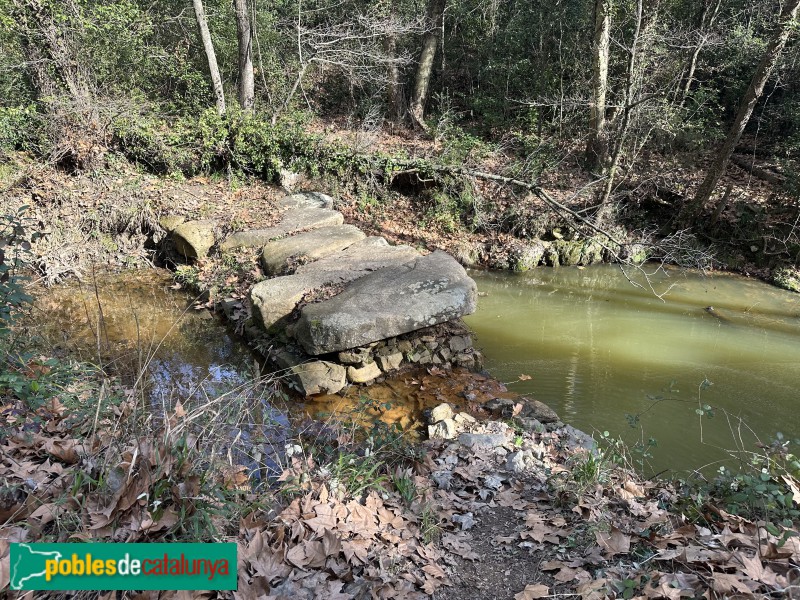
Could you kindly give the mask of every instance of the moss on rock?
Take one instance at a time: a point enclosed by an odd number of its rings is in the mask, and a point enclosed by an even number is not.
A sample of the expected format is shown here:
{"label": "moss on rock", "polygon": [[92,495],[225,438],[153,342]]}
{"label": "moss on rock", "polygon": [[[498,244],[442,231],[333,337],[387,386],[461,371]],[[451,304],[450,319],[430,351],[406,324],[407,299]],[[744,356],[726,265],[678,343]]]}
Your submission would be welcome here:
{"label": "moss on rock", "polygon": [[510,251],[510,262],[512,270],[516,272],[525,272],[536,267],[542,262],[545,252],[545,246],[543,242],[539,241],[531,243],[516,244]]}
{"label": "moss on rock", "polygon": [[798,269],[791,267],[782,267],[777,269],[773,273],[773,281],[776,286],[794,292],[800,293],[800,272]]}

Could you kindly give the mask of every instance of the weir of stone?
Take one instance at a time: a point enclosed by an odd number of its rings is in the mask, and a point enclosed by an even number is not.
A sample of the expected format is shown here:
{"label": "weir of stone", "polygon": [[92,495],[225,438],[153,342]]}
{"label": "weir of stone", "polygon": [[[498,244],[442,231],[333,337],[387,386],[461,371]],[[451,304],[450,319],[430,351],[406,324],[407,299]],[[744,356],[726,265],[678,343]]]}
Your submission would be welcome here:
{"label": "weir of stone", "polygon": [[383,237],[369,237],[356,227],[344,224],[344,216],[333,208],[333,198],[322,193],[306,192],[289,195],[276,202],[282,217],[276,225],[266,228],[234,232],[217,244],[214,221],[162,221],[179,253],[190,261],[203,257],[216,246],[221,253],[244,249],[259,249],[262,269],[267,278],[253,285],[249,295],[250,318],[244,331],[255,347],[286,373],[302,394],[336,393],[349,384],[367,384],[411,365],[426,365],[475,367],[482,358],[472,345],[472,338],[460,318],[476,310],[476,284],[454,258],[440,250],[426,255],[407,245],[391,245]]}

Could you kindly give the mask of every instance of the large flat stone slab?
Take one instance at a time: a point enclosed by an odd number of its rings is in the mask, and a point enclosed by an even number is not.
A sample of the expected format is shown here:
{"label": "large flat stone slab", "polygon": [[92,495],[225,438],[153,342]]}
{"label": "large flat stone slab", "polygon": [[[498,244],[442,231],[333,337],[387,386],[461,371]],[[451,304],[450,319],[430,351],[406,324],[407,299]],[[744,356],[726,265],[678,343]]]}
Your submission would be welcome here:
{"label": "large flat stone slab", "polygon": [[262,252],[261,261],[266,274],[272,276],[294,270],[297,265],[311,262],[340,251],[365,238],[365,234],[354,225],[341,225],[337,226],[321,227],[307,232],[269,242],[264,247]]}
{"label": "large flat stone slab", "polygon": [[225,251],[240,248],[254,248],[263,246],[272,240],[303,231],[323,227],[341,225],[344,221],[343,215],[337,211],[316,207],[302,207],[287,210],[282,220],[276,225],[268,228],[237,232],[230,235],[220,246],[220,250]]}
{"label": "large flat stone slab", "polygon": [[295,337],[309,355],[318,355],[358,347],[380,340],[458,318],[475,311],[477,295],[476,285],[458,262],[446,253],[438,251],[418,258],[400,266],[381,269],[350,283],[345,290],[331,299],[303,307],[294,331]]}
{"label": "large flat stone slab", "polygon": [[255,316],[260,319],[262,325],[267,331],[274,332],[284,327],[287,323],[287,319],[303,299],[327,287],[337,286],[359,278],[379,269],[401,265],[419,256],[416,250],[408,246],[390,246],[383,238],[369,237],[355,243],[345,250],[308,264],[303,265],[297,269],[295,275],[278,277],[260,282],[253,286],[250,294]]}
{"label": "large flat stone slab", "polygon": [[337,273],[340,282],[352,281],[373,271],[391,266],[397,266],[420,256],[419,252],[410,246],[402,245],[391,246],[383,237],[367,237],[351,245],[344,251],[330,255],[317,261],[300,266],[296,270],[296,274],[308,274]]}

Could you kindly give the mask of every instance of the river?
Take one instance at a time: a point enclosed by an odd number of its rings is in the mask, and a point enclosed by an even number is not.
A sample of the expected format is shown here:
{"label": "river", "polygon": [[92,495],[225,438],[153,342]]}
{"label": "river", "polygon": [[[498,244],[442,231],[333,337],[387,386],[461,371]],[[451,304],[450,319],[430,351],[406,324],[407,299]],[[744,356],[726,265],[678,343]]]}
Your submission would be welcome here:
{"label": "river", "polygon": [[[716,468],[731,456],[728,450],[756,450],[756,440],[767,443],[779,432],[788,438],[800,437],[800,296],[757,281],[729,274],[705,275],[668,268],[645,277],[639,270],[627,270],[627,277],[618,266],[607,265],[584,268],[539,269],[525,274],[473,271],[481,296],[477,313],[466,319],[486,357],[486,368],[514,391],[529,394],[553,407],[565,421],[596,436],[606,431],[631,443],[654,439],[650,470],[683,470],[701,467]],[[703,409],[711,405],[714,415]]]}
{"label": "river", "polygon": [[[532,396],[552,406],[566,422],[596,435],[620,436],[629,443],[657,441],[643,467],[646,472],[677,471],[731,463],[728,449],[756,450],[755,441],[770,442],[779,431],[788,438],[800,437],[800,412],[797,408],[800,376],[800,296],[739,276],[662,270],[646,279],[635,269],[625,276],[618,266],[541,269],[522,275],[472,270],[481,294],[477,313],[466,319],[485,355],[487,370],[514,391]],[[251,350],[221,321],[204,310],[195,310],[186,292],[174,290],[169,272],[155,270],[100,276],[95,285],[74,283],[39,292],[33,326],[53,345],[62,345],[94,362],[113,360],[112,371],[135,381],[138,372],[146,372],[149,401],[155,406],[171,406],[177,398],[195,397],[195,403],[225,393],[253,392],[248,383],[262,370]],[[393,408],[379,411],[382,419],[410,426],[422,408],[435,404],[442,395],[429,393],[411,376],[368,388],[370,397]],[[313,402],[292,402],[293,409],[313,414],[352,409],[363,401],[363,390],[353,387],[347,397],[322,397]],[[254,401],[285,425],[287,417],[260,397]]]}

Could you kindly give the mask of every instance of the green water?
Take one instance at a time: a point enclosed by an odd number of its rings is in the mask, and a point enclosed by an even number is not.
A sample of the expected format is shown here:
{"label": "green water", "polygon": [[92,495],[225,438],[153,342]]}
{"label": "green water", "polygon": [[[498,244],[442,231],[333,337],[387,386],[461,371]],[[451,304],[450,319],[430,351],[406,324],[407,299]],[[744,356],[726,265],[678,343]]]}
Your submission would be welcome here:
{"label": "green water", "polygon": [[[726,449],[756,450],[756,440],[770,441],[778,431],[790,438],[800,438],[800,296],[760,282],[726,274],[708,276],[671,270],[654,275],[649,279],[660,300],[639,272],[628,272],[631,279],[644,287],[633,286],[618,267],[542,269],[523,275],[473,271],[481,296],[477,313],[466,319],[485,355],[487,369],[515,391],[528,394],[549,404],[568,422],[590,433],[608,431],[631,442],[652,437],[657,441],[650,467],[655,470],[695,468],[729,458]],[[715,409],[714,417],[701,417],[694,411],[706,403]],[[630,426],[625,415],[641,415],[635,428]],[[701,390],[704,380],[714,384]],[[713,305],[713,314],[704,309]]]}

